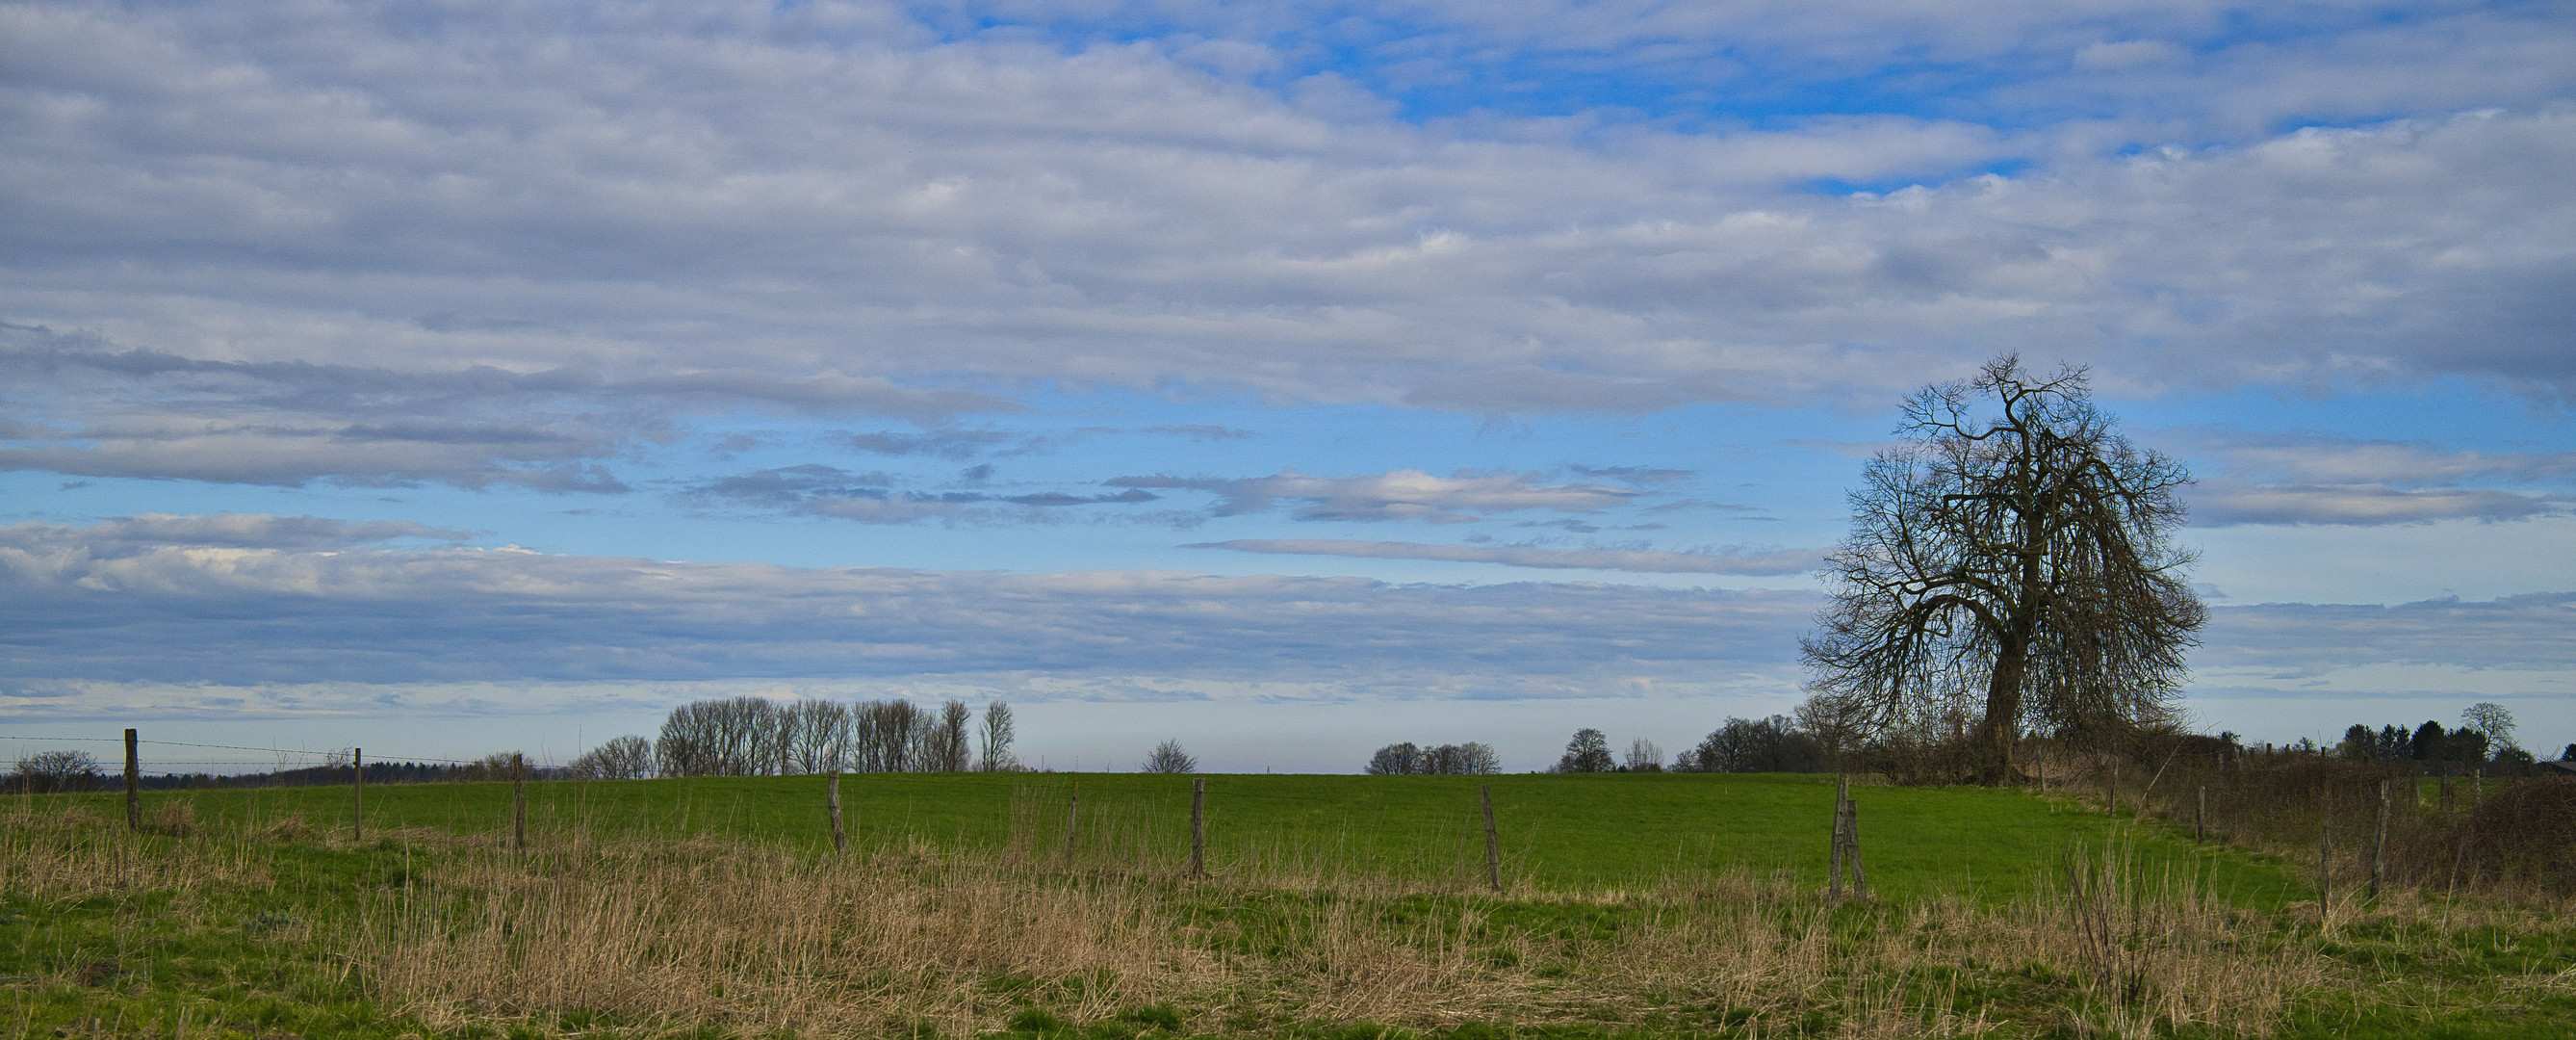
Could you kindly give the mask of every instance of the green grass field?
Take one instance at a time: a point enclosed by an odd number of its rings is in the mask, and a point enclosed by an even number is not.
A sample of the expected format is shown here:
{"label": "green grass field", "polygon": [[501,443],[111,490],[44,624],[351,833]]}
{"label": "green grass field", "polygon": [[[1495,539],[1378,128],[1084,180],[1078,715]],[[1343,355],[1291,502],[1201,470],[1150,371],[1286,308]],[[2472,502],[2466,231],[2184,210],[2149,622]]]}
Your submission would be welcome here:
{"label": "green grass field", "polygon": [[[1214,869],[1242,866],[1421,881],[1481,879],[1485,868],[1478,786],[1491,785],[1507,876],[1542,891],[1631,888],[1732,869],[1767,875],[1779,870],[1821,887],[1826,873],[1833,778],[1803,775],[1637,775],[1449,777],[1314,775],[1206,776],[1208,855]],[[1985,901],[2024,894],[2071,852],[2117,841],[2164,869],[2190,870],[2240,904],[2269,910],[2313,894],[2310,882],[2271,859],[2220,846],[2198,846],[2166,826],[2112,820],[2096,807],[2014,791],[1967,788],[1858,787],[1864,860],[1874,891],[1902,900],[1947,893]],[[851,839],[867,849],[930,847],[951,851],[1063,848],[1070,801],[1079,789],[1083,855],[1167,867],[1187,856],[1190,779],[1136,774],[849,774],[841,782]],[[824,777],[529,783],[530,826],[600,836],[719,836],[816,850],[829,844]],[[381,785],[365,792],[368,823],[375,828],[432,827],[453,833],[499,833],[510,827],[510,784]],[[352,807],[347,788],[148,792],[146,800],[185,800],[207,824],[300,813],[318,830],[346,831]],[[102,795],[97,810],[120,812],[119,795]]]}
{"label": "green grass field", "polygon": [[[365,840],[351,841],[348,788],[146,792],[146,834],[125,829],[121,794],[10,800],[0,818],[0,1035],[34,1038],[903,1037],[907,1040],[1178,1040],[1211,1036],[1329,1040],[1695,1040],[1723,1037],[2550,1037],[2576,1035],[2576,933],[2556,909],[2402,890],[2374,900],[2348,892],[2321,918],[2307,867],[2027,791],[1856,787],[1874,901],[1834,907],[1820,901],[1832,791],[1830,777],[1666,775],[1443,777],[1206,776],[1210,879],[1185,877],[1190,779],[1123,774],[845,776],[842,791],[854,848],[831,852],[822,777],[527,784],[528,849],[513,849],[509,783],[368,787]],[[1492,786],[1508,885],[1487,892],[1478,786]],[[1068,844],[1065,823],[1079,784],[1081,831]]]}

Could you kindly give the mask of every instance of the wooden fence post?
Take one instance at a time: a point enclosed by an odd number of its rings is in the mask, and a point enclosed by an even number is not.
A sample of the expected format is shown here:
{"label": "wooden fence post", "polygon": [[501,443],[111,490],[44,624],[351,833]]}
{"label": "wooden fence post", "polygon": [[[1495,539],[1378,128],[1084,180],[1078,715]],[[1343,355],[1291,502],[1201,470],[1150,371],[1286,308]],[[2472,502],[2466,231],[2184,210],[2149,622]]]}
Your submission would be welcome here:
{"label": "wooden fence post", "polygon": [[2195,842],[2206,842],[2207,790],[2206,784],[2197,787],[2195,821]]}
{"label": "wooden fence post", "polygon": [[1068,809],[1068,822],[1065,843],[1065,856],[1069,866],[1074,852],[1078,830],[1079,782],[1077,778],[1073,783],[1071,796]]}
{"label": "wooden fence post", "polygon": [[2116,755],[2112,758],[2106,781],[2106,804],[2109,815],[2116,817],[2118,813],[2117,793],[2120,763]]}
{"label": "wooden fence post", "polygon": [[2321,794],[2320,835],[2320,861],[2318,871],[2318,887],[2321,921],[2325,919],[2330,907],[2330,867],[2332,856],[2331,819],[2331,798],[2330,792]]}
{"label": "wooden fence post", "polygon": [[2483,768],[2472,770],[2472,783],[2471,787],[2472,799],[2472,813],[2482,806],[2483,778]]}
{"label": "wooden fence post", "polygon": [[1861,849],[1858,837],[1856,800],[1846,798],[1844,807],[1845,829],[1845,842],[1849,856],[1856,898],[1864,902],[1869,900],[1865,870],[1863,866]]}
{"label": "wooden fence post", "polygon": [[846,851],[846,843],[842,805],[840,795],[840,771],[836,769],[830,772],[827,790],[827,799],[831,832],[836,853]]}
{"label": "wooden fence post", "polygon": [[2380,785],[2379,807],[2370,863],[2369,894],[2375,899],[2380,892],[2385,870],[2384,854],[2391,800],[2389,780],[2383,779]]}
{"label": "wooden fence post", "polygon": [[362,748],[353,747],[352,752],[353,780],[352,792],[353,820],[353,841],[363,841],[363,763]]}
{"label": "wooden fence post", "polygon": [[514,848],[523,850],[526,846],[526,830],[525,823],[526,809],[524,783],[525,775],[524,755],[515,751],[512,756],[512,772],[514,785],[513,798]]}
{"label": "wooden fence post", "polygon": [[1204,861],[1204,818],[1205,782],[1203,777],[1193,779],[1193,798],[1190,817],[1192,833],[1191,854],[1191,877],[1203,878],[1205,874]]}
{"label": "wooden fence post", "polygon": [[138,730],[128,727],[124,732],[125,763],[124,768],[126,813],[130,830],[140,831],[139,791],[139,769]]}
{"label": "wooden fence post", "polygon": [[1844,840],[1844,807],[1848,794],[1848,774],[1838,776],[1833,811],[1832,833],[1829,856],[1829,878],[1827,897],[1829,904],[1839,904],[1841,900],[1841,886],[1843,874]]}
{"label": "wooden fence post", "polygon": [[1493,806],[1489,785],[1480,785],[1480,799],[1482,804],[1489,878],[1489,885],[1496,893],[1501,891],[1499,868],[1499,846]]}

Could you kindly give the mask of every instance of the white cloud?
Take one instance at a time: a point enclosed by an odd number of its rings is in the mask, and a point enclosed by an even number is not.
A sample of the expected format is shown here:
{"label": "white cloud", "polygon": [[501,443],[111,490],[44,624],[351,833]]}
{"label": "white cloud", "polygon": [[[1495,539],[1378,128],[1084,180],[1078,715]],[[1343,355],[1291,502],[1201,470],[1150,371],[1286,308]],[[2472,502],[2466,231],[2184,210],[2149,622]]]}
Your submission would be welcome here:
{"label": "white cloud", "polygon": [[1640,493],[1633,489],[1604,483],[1544,484],[1538,474],[1458,472],[1446,477],[1408,469],[1373,475],[1346,477],[1313,477],[1289,469],[1273,476],[1253,478],[1134,476],[1112,478],[1104,483],[1114,487],[1200,490],[1217,494],[1213,515],[1230,516],[1269,511],[1282,499],[1305,503],[1290,512],[1298,520],[1363,521],[1425,520],[1435,522],[1462,522],[1497,514],[1533,510],[1588,513],[1632,502]]}
{"label": "white cloud", "polygon": [[1803,550],[1688,552],[1635,549],[1553,549],[1528,546],[1469,546],[1380,541],[1315,539],[1241,539],[1185,546],[1274,554],[1296,554],[1501,564],[1509,566],[1555,569],[1587,569],[1652,573],[1695,573],[1748,575],[1784,575],[1812,570],[1822,562],[1822,552]]}
{"label": "white cloud", "polygon": [[2211,480],[2194,487],[2188,494],[2193,524],[2216,527],[2246,524],[2340,524],[2363,525],[2417,523],[2451,519],[2519,519],[2563,512],[2565,500],[2499,490],[2451,488],[2401,488],[2379,483],[2317,484],[2264,484]]}
{"label": "white cloud", "polygon": [[[730,9],[701,19],[647,6],[560,39],[505,12],[449,8],[423,26],[360,5],[315,4],[261,18],[206,8],[130,9],[63,4],[9,9],[19,80],[1,96],[0,205],[15,213],[0,313],[206,361],[402,363],[406,371],[589,372],[636,393],[692,377],[718,395],[803,394],[815,406],[950,415],[961,406],[907,398],[906,381],[1233,388],[1276,401],[1403,402],[1475,412],[1655,409],[1692,401],[1881,398],[2005,348],[2102,362],[2105,378],[2133,387],[2474,375],[2554,398],[2576,378],[2560,342],[2576,214],[2557,182],[2576,155],[2560,74],[2458,102],[2504,109],[2272,136],[2137,128],[2195,148],[2103,155],[2130,135],[2087,118],[1968,120],[1866,112],[1694,131],[1485,118],[1421,127],[1341,108],[1328,115],[1169,59],[1153,47],[943,42],[882,12],[826,34],[802,10]],[[1435,17],[1502,40],[1631,40],[1638,26],[1671,23],[1711,42],[1748,26],[1823,65],[1860,64],[1931,41],[1965,59],[2046,51],[2052,64],[2102,39],[2219,39],[2230,15],[2135,9],[2062,15],[2026,6],[1959,21],[1889,11],[1890,22],[1758,5],[1699,15],[1541,7],[1507,21],[1443,8]],[[2518,64],[2408,50],[2443,73],[2385,77],[2361,21],[2332,31],[2357,50],[2224,54],[2271,71],[2322,64],[2408,86]],[[347,463],[366,480],[444,479],[468,460],[398,456]],[[2490,16],[2469,39],[2529,47],[2565,37],[2556,20],[2508,33]],[[1928,186],[1859,200],[1811,194],[1816,181]],[[138,437],[91,469],[124,473],[159,465]],[[492,463],[467,480],[582,483]],[[289,480],[177,459],[171,471],[225,479]],[[578,416],[552,416],[560,434],[590,434]]]}
{"label": "white cloud", "polygon": [[[2203,481],[2189,491],[2194,523],[2206,526],[2249,524],[2370,524],[2417,523],[2449,519],[2518,519],[2563,513],[2568,498],[2547,489],[2576,477],[2576,452],[2487,452],[2445,449],[2432,444],[2301,435],[2185,431],[2182,440],[2219,459],[2227,475]],[[2468,481],[2492,486],[2459,486]]]}
{"label": "white cloud", "polygon": [[[132,525],[0,527],[0,615],[16,646],[0,679],[233,684],[414,681],[701,681],[766,677],[836,679],[996,675],[1328,683],[1344,691],[1604,689],[1638,675],[1685,679],[1708,669],[1783,668],[1815,602],[1809,594],[1660,589],[1609,585],[1402,586],[1348,578],[1232,577],[1129,571],[1011,574],[674,563],[477,549],[272,549],[199,539],[163,544],[138,539]],[[347,536],[409,536],[415,531],[359,528]],[[282,528],[331,522],[281,517]]]}

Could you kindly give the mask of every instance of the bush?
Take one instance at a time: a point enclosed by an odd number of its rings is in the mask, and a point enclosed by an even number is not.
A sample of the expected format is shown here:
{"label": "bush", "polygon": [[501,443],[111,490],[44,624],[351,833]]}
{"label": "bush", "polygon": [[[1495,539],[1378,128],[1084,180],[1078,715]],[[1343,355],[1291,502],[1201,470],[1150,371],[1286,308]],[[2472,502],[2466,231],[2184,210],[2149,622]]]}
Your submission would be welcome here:
{"label": "bush", "polygon": [[60,750],[44,752],[18,760],[11,787],[20,792],[41,794],[86,792],[102,787],[105,779],[95,758],[86,752]]}

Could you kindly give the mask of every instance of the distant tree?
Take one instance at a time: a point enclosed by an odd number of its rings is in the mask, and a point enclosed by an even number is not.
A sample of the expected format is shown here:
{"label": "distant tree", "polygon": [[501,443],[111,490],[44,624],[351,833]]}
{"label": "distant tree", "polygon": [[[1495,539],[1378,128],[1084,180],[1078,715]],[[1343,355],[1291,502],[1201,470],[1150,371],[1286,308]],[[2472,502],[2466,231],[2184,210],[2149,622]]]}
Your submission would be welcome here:
{"label": "distant tree", "polygon": [[972,712],[962,700],[953,699],[944,703],[928,734],[925,772],[965,772],[972,766],[971,730]]}
{"label": "distant tree", "polygon": [[1373,753],[1363,771],[1370,775],[1482,775],[1500,772],[1498,756],[1489,745],[1472,742],[1427,746],[1404,742],[1383,746]]}
{"label": "distant tree", "polygon": [[1016,771],[1018,765],[1009,750],[1015,736],[1013,711],[1007,703],[997,700],[987,703],[981,729],[982,744],[981,771]]}
{"label": "distant tree", "polygon": [[[1455,745],[1456,767],[1445,771],[1459,775],[1493,775],[1501,772],[1498,754],[1488,745],[1473,741]],[[1450,746],[1444,746],[1442,751],[1447,752]]]}
{"label": "distant tree", "polygon": [[2450,732],[2445,738],[2445,758],[2450,761],[2470,764],[2486,762],[2490,756],[2490,747],[2488,735],[2480,730],[2464,728]]}
{"label": "distant tree", "polygon": [[1186,774],[1196,772],[1197,764],[1194,757],[1188,754],[1176,739],[1168,739],[1155,747],[1149,754],[1142,766],[1142,772],[1166,774]]}
{"label": "distant tree", "polygon": [[851,742],[854,771],[892,773],[913,771],[919,768],[924,735],[932,727],[929,715],[907,699],[890,698],[862,703],[853,708]]}
{"label": "distant tree", "polygon": [[[2027,724],[2094,746],[2108,746],[2136,727],[2167,721],[2185,673],[2184,654],[2206,615],[2185,581],[2192,555],[2171,541],[2184,515],[2177,491],[2191,479],[2181,463],[2131,444],[2093,404],[2080,368],[2038,379],[2009,354],[1989,361],[1974,381],[1930,386],[1906,403],[1900,444],[1874,456],[1852,498],[1853,532],[1826,562],[1833,597],[1802,647],[1814,690],[1872,736],[1887,731],[1914,742],[1936,734],[1963,747],[1970,774],[1987,785],[2012,782],[2015,740]],[[1972,734],[1943,734],[1970,705],[1976,713]]]}
{"label": "distant tree", "polygon": [[1614,771],[1616,763],[1606,745],[1606,736],[1599,729],[1583,728],[1574,734],[1560,760],[1550,771],[1561,773],[1597,773]]}
{"label": "distant tree", "polygon": [[758,697],[738,696],[730,699],[697,701],[672,710],[654,744],[662,774],[672,776],[731,776],[764,775],[784,768],[780,707],[774,703]]}
{"label": "distant tree", "polygon": [[1626,753],[1621,768],[1628,772],[1663,772],[1663,756],[1660,748],[1646,738],[1635,738]]}
{"label": "distant tree", "polygon": [[13,786],[20,791],[39,794],[72,793],[94,790],[103,784],[104,776],[96,759],[90,753],[74,750],[45,751],[17,760]]}
{"label": "distant tree", "polygon": [[2481,733],[2498,749],[2517,748],[2513,735],[2517,725],[2511,712],[2502,705],[2491,702],[2480,702],[2463,711],[2463,727]]}
{"label": "distant tree", "polygon": [[844,769],[850,735],[850,708],[836,701],[805,699],[790,704],[780,711],[781,739],[789,771],[804,774],[830,772]]}
{"label": "distant tree", "polygon": [[1732,717],[1687,754],[1687,770],[1705,772],[1808,772],[1824,770],[1828,755],[1825,745],[1788,716],[1774,715],[1758,721]]}
{"label": "distant tree", "polygon": [[651,743],[641,736],[628,735],[615,738],[574,759],[566,768],[569,775],[577,779],[615,780],[649,778],[655,773],[655,755]]}
{"label": "distant tree", "polygon": [[2383,762],[2411,758],[2411,732],[2404,727],[2393,723],[2382,727],[2377,738],[2377,754]]}
{"label": "distant tree", "polygon": [[2562,752],[2559,761],[2576,761],[2576,743],[2569,743]]}
{"label": "distant tree", "polygon": [[2436,721],[2428,720],[2416,729],[2409,741],[2410,758],[2424,761],[2439,761],[2447,758],[2446,735],[2442,726]]}
{"label": "distant tree", "polygon": [[2364,724],[2356,724],[2349,727],[2343,740],[2336,748],[2339,757],[2357,761],[2371,761],[2379,757],[2379,744],[2376,732]]}
{"label": "distant tree", "polygon": [[1420,748],[1410,741],[1383,746],[1375,751],[1364,768],[1364,772],[1369,775],[1409,775],[1420,772],[1422,753]]}

